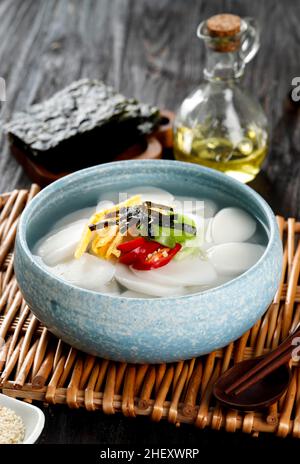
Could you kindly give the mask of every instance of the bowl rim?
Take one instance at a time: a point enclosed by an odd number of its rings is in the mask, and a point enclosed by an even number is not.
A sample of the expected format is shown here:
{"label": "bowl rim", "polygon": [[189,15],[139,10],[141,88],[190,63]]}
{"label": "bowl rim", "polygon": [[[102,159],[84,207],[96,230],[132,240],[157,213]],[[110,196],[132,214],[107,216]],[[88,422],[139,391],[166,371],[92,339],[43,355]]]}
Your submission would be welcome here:
{"label": "bowl rim", "polygon": [[255,203],[260,205],[267,221],[268,233],[268,242],[263,254],[256,263],[243,273],[225,283],[213,288],[190,294],[178,296],[166,296],[154,298],[156,300],[172,301],[180,299],[190,299],[201,295],[212,294],[218,292],[222,289],[230,287],[243,280],[255,272],[258,267],[267,259],[267,256],[275,240],[277,224],[274,213],[266,201],[255,191],[247,185],[242,183],[235,179],[213,169],[200,165],[178,161],[160,159],[162,160],[135,160],[117,161],[94,166],[77,171],[62,178],[57,180],[40,191],[30,202],[23,211],[18,224],[17,238],[19,241],[23,251],[32,264],[45,276],[49,279],[57,283],[75,291],[91,294],[113,299],[117,301],[125,300],[140,301],[149,300],[153,298],[125,297],[121,295],[111,295],[92,290],[85,289],[74,285],[58,277],[50,272],[36,260],[27,243],[26,234],[26,227],[31,211],[42,195],[54,193],[60,186],[71,184],[83,176],[87,177],[92,173],[100,168],[104,170],[116,169],[134,164],[144,168],[145,164],[156,167],[160,165],[166,167],[182,169],[182,168],[189,169],[196,172],[202,171],[203,174],[218,180],[223,184],[231,184],[255,201]]}

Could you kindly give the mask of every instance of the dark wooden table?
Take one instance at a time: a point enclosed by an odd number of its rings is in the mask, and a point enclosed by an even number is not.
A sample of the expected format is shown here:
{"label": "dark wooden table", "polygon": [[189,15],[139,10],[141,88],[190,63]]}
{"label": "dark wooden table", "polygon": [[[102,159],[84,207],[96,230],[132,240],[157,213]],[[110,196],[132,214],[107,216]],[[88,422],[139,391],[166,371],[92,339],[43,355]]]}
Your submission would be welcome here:
{"label": "dark wooden table", "polygon": [[[300,216],[300,113],[296,105],[290,106],[287,99],[293,77],[300,76],[299,43],[300,39],[300,2],[296,0],[275,1],[271,0],[252,0],[248,2],[239,0],[80,0],[0,0],[0,76],[5,78],[7,86],[7,100],[2,109],[2,116],[6,121],[12,112],[51,95],[55,91],[81,77],[94,77],[102,79],[127,95],[174,110],[183,98],[201,79],[204,62],[204,49],[194,34],[199,21],[219,12],[230,12],[257,18],[261,26],[261,50],[253,62],[248,66],[243,85],[259,98],[269,118],[271,133],[270,152],[262,173],[252,185],[266,197],[278,214]],[[185,446],[193,444],[203,448],[218,445],[262,447],[290,447],[296,444],[295,440],[278,440],[270,435],[255,439],[239,434],[230,435],[183,426],[178,429],[166,423],[154,424],[147,419],[128,420],[119,416],[108,417],[99,412],[89,413],[83,410],[74,411],[59,406],[46,409],[46,425],[40,443],[127,443],[144,445],[169,443]],[[5,138],[2,136],[0,156],[0,191],[29,186],[30,182],[17,164],[9,155]]]}

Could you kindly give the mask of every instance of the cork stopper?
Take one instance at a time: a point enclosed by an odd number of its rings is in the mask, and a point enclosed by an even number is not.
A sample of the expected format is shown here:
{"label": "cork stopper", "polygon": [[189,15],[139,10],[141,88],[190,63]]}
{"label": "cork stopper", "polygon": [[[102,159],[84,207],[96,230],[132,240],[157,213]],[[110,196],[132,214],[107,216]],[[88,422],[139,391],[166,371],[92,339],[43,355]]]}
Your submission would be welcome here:
{"label": "cork stopper", "polygon": [[240,32],[241,26],[241,18],[238,16],[230,14],[220,14],[210,17],[207,21],[207,28],[210,35],[214,37],[226,37],[233,36]]}
{"label": "cork stopper", "polygon": [[211,17],[206,21],[206,25],[208,34],[215,39],[213,48],[217,51],[222,52],[232,52],[237,50],[240,46],[240,39],[239,34],[241,30],[241,19],[239,16],[231,14],[219,14]]}

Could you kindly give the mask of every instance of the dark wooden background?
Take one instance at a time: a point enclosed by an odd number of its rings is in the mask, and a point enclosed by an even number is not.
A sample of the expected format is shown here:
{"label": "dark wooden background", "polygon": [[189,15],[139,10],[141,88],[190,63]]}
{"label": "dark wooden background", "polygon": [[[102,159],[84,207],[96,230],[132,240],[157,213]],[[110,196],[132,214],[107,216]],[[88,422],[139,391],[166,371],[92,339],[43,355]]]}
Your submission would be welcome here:
{"label": "dark wooden background", "polygon": [[[291,215],[300,217],[300,112],[296,106],[290,107],[287,98],[293,77],[300,76],[300,2],[296,0],[275,1],[271,0],[206,0],[0,0],[0,76],[5,78],[7,86],[7,100],[2,109],[2,118],[7,121],[10,114],[44,98],[80,77],[94,77],[102,79],[127,95],[174,110],[201,79],[204,62],[204,48],[195,35],[196,27],[201,20],[219,12],[231,12],[245,16],[253,16],[259,21],[261,28],[261,50],[255,59],[247,68],[243,85],[259,98],[268,116],[270,125],[270,152],[263,171],[252,186],[264,195],[276,211],[286,216]],[[235,446],[251,442],[251,446],[290,446],[290,440],[280,441],[270,436],[253,440],[239,434],[230,435],[208,431],[200,431],[186,425],[178,429],[166,423],[154,424],[145,419],[129,420],[119,416],[107,417],[100,413],[88,413],[84,411],[71,411],[63,407],[46,408],[46,427],[41,439],[41,443],[105,443],[162,444],[166,442],[184,445],[196,444],[202,448],[214,444]],[[15,161],[10,157],[4,136],[2,137],[0,151],[0,191],[27,186],[30,182]]]}

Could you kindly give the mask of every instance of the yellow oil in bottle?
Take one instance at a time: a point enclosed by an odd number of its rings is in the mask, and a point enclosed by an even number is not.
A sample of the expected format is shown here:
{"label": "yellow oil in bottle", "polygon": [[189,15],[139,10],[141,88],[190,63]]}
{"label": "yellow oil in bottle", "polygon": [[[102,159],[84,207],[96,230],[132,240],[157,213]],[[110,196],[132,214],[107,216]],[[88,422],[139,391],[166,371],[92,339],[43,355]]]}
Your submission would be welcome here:
{"label": "yellow oil in bottle", "polygon": [[208,136],[203,126],[199,125],[193,128],[182,126],[176,127],[174,134],[174,155],[177,160],[196,163],[221,171],[232,177],[233,177],[244,183],[250,182],[256,176],[260,169],[267,152],[267,135],[266,131],[256,128],[248,128],[243,131],[243,136],[235,143],[223,136]]}

